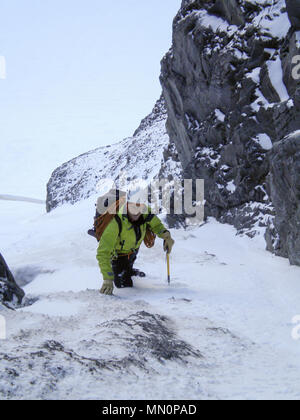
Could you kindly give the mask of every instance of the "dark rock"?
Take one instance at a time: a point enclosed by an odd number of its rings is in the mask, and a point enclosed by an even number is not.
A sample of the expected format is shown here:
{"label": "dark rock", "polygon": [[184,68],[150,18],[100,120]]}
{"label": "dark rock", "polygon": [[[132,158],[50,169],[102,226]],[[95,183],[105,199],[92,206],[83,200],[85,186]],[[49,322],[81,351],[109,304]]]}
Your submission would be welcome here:
{"label": "dark rock", "polygon": [[230,24],[235,25],[240,25],[244,23],[245,21],[244,17],[239,8],[236,0],[216,0],[214,5],[208,9],[209,13],[216,14],[214,15],[219,16],[227,20]]}
{"label": "dark rock", "polygon": [[269,155],[270,165],[270,173],[268,177],[268,182],[272,201],[275,207],[276,213],[274,221],[270,223],[266,234],[266,238],[268,249],[272,251],[277,255],[289,258],[291,263],[296,265],[300,265],[300,166],[300,131],[299,131],[274,144],[273,148]]}
{"label": "dark rock", "polygon": [[[285,21],[285,1],[279,0],[271,4],[255,4],[246,0],[234,1],[191,1],[185,0],[174,21],[172,47],[162,61],[161,82],[168,112],[167,129],[171,140],[175,143],[184,171],[185,178],[205,179],[206,216],[212,216],[225,223],[230,223],[237,227],[238,231],[253,236],[259,227],[266,227],[268,218],[273,216],[274,208],[269,196],[266,180],[270,170],[268,153],[273,144],[300,127],[299,110],[299,81],[292,79],[292,58],[298,52],[296,33],[285,26],[286,33],[270,30],[270,26],[279,28],[280,22]],[[283,82],[277,82],[282,68]],[[216,20],[212,14],[222,19]]]}
{"label": "dark rock", "polygon": [[0,253],[0,303],[10,308],[12,308],[14,304],[20,305],[25,294],[23,290],[18,286],[2,255]]}
{"label": "dark rock", "polygon": [[300,0],[286,0],[286,5],[289,18],[292,25],[296,30],[300,30]]}

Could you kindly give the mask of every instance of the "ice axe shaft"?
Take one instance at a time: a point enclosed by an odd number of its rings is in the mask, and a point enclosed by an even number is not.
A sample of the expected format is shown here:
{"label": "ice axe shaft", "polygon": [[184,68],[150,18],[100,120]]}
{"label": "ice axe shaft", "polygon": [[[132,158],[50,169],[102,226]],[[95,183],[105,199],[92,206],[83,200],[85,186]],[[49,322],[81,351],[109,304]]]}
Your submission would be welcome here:
{"label": "ice axe shaft", "polygon": [[167,253],[167,265],[168,281],[169,286],[171,281],[170,274],[170,255],[171,254]]}

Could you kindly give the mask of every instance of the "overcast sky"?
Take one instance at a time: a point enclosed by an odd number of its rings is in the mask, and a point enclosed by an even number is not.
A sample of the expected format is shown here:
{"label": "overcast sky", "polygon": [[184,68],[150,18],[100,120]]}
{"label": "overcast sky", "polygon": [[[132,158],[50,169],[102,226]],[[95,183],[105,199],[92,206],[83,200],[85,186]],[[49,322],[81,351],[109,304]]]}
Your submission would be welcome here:
{"label": "overcast sky", "polygon": [[0,80],[0,143],[14,146],[10,158],[20,146],[27,154],[28,148],[49,150],[49,146],[56,151],[58,164],[79,154],[99,146],[117,142],[132,134],[140,122],[151,110],[161,91],[159,81],[160,61],[171,45],[172,22],[182,0],[0,0],[0,56],[5,56],[7,68],[7,80]]}

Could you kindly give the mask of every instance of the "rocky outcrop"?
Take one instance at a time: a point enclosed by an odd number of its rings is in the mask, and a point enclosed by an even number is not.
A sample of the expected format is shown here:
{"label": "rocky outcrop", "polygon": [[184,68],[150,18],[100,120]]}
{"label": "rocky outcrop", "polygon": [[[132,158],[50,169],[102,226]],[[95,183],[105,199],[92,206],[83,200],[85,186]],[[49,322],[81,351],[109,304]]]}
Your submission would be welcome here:
{"label": "rocky outcrop", "polygon": [[300,0],[286,0],[286,2],[287,10],[290,21],[292,25],[296,30],[300,30]]}
{"label": "rocky outcrop", "polygon": [[164,99],[162,96],[157,102],[151,114],[143,120],[133,136],[111,146],[103,147],[84,154],[64,164],[53,172],[47,186],[47,208],[48,212],[65,203],[74,203],[98,194],[103,180],[109,179],[115,181],[118,186],[119,175],[126,172],[128,181],[139,179],[150,181],[158,177],[164,161],[164,175],[168,177],[168,168],[175,174],[180,176],[182,169],[179,161],[169,164],[170,158],[168,150],[174,149],[174,145],[170,144],[170,140],[166,130],[166,122],[167,114]]}
{"label": "rocky outcrop", "polygon": [[299,81],[292,78],[292,59],[298,49],[297,33],[291,29],[284,0],[265,1],[227,0],[219,1],[185,0],[173,23],[173,45],[162,61],[161,81],[168,112],[167,129],[171,140],[175,142],[184,171],[185,177],[205,179],[206,216],[215,216],[220,221],[233,224],[241,232],[253,235],[267,225],[269,218],[276,213],[267,188],[267,179],[270,169],[268,154],[274,144],[290,133],[300,128]]}
{"label": "rocky outcrop", "polygon": [[0,253],[0,303],[12,309],[14,305],[20,305],[25,295],[24,291],[18,286],[12,274],[5,261],[3,256]]}
{"label": "rocky outcrop", "polygon": [[275,143],[269,156],[270,164],[270,173],[268,179],[270,194],[276,210],[276,216],[274,220],[270,220],[266,235],[268,249],[278,255],[289,258],[292,264],[300,265],[300,166],[300,131],[297,131],[279,142]]}

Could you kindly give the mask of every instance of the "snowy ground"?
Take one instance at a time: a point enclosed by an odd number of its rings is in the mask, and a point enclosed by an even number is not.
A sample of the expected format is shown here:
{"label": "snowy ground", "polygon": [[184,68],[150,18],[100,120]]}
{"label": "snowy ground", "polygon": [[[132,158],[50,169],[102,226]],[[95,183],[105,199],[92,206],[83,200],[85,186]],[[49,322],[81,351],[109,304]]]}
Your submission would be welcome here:
{"label": "snowy ground", "polygon": [[143,249],[136,266],[147,272],[147,279],[136,279],[134,289],[116,290],[113,297],[100,296],[101,279],[95,258],[97,242],[86,234],[94,213],[93,198],[73,206],[65,206],[46,216],[40,206],[32,204],[0,202],[2,251],[18,280],[23,283],[28,298],[32,299],[32,305],[14,312],[5,309],[0,312],[7,320],[7,339],[0,342],[0,399],[23,398],[67,399],[300,399],[300,341],[292,340],[292,318],[300,313],[300,268],[290,266],[287,260],[273,256],[264,250],[263,238],[252,239],[237,237],[233,228],[211,220],[200,229],[188,231],[174,231],[176,246],[171,260],[172,282],[169,287],[166,280],[166,267],[160,240],[152,250]]}

